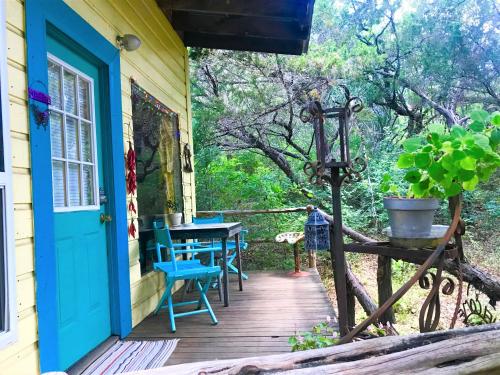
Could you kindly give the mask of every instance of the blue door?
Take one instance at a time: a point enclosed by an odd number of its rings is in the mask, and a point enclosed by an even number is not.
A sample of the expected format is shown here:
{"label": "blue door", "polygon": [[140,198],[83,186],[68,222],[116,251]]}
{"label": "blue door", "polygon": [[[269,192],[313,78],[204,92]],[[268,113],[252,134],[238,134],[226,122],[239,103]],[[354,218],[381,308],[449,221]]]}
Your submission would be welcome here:
{"label": "blue door", "polygon": [[58,332],[60,368],[66,369],[111,335],[106,222],[106,204],[100,205],[99,188],[104,188],[103,148],[99,72],[99,66],[89,58],[49,36],[47,41],[48,61],[48,89],[52,102],[50,110],[51,156],[52,168],[53,204],[57,266],[57,294]]}

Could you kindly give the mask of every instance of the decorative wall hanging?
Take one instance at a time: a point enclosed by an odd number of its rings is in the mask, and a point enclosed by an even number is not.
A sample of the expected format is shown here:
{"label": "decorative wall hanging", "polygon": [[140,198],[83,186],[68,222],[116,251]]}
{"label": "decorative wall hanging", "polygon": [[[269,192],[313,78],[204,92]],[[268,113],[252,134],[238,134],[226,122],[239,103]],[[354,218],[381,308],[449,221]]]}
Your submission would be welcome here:
{"label": "decorative wall hanging", "polygon": [[[180,143],[179,120],[178,114],[173,111],[141,87],[133,80],[131,80],[131,90],[133,134],[136,157],[137,198],[138,214],[146,222],[150,222],[150,217],[161,216],[166,210],[166,200],[173,200],[178,204],[179,210],[183,210],[182,174],[183,168],[182,147]],[[153,194],[156,199],[150,199]]]}
{"label": "decorative wall hanging", "polygon": [[[28,89],[28,93],[29,97],[32,101],[36,101],[43,104],[47,106],[44,110],[42,107],[35,103],[31,103],[30,107],[32,111],[38,128],[42,126],[45,131],[49,123],[50,113],[48,107],[51,104],[51,100],[50,96],[41,91],[39,91],[30,86]],[[40,81],[35,81],[43,86],[47,92],[46,86]]]}
{"label": "decorative wall hanging", "polygon": [[[128,124],[129,132],[128,151],[125,157],[126,171],[126,184],[127,192],[130,196],[128,207],[129,213],[137,214],[137,210],[133,201],[133,196],[137,188],[136,165],[136,154],[132,143],[130,139],[130,134],[132,133],[132,129],[130,123]],[[136,235],[137,229],[135,225],[135,219],[132,217],[128,230],[129,235],[135,239]]]}
{"label": "decorative wall hanging", "polygon": [[183,152],[184,162],[183,171],[188,173],[192,173],[193,171],[192,163],[191,158],[192,156],[191,151],[188,144],[186,143],[184,146]]}
{"label": "decorative wall hanging", "polygon": [[130,79],[132,86],[132,92],[131,96],[133,104],[137,104],[139,101],[143,104],[156,108],[156,114],[158,111],[168,115],[178,115],[142,88],[136,83],[134,79]]}

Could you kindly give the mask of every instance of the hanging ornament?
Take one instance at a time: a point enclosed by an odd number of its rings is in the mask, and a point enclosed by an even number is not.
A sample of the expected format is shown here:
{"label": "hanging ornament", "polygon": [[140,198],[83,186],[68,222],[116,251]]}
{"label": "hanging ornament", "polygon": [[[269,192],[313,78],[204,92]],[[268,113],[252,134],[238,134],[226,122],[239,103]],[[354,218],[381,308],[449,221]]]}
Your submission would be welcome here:
{"label": "hanging ornament", "polygon": [[[48,108],[51,103],[51,97],[47,94],[32,87],[36,84],[42,85],[44,91],[47,92],[47,86],[42,82],[38,80],[34,84],[28,87],[28,95],[31,102],[30,107],[33,113],[37,127],[42,126],[45,131],[49,123],[50,112]],[[33,102],[35,101],[43,104],[43,107]]]}
{"label": "hanging ornament", "polygon": [[133,220],[132,218],[131,223],[128,229],[128,231],[129,235],[135,239],[136,237],[136,232],[137,230],[134,222],[134,218]]}
{"label": "hanging ornament", "polygon": [[193,172],[193,169],[191,159],[192,154],[188,144],[186,143],[183,150],[184,164],[183,168],[184,172],[191,173]]}
{"label": "hanging ornament", "polygon": [[136,171],[136,155],[132,145],[131,141],[129,141],[129,149],[126,156],[126,160],[127,176],[126,174],[127,190],[128,194],[134,194],[136,190],[137,186]]}
{"label": "hanging ornament", "polygon": [[[133,201],[133,195],[137,189],[136,166],[136,154],[133,147],[131,140],[129,138],[128,145],[128,151],[125,157],[126,175],[126,185],[127,193],[131,195],[130,200],[128,206],[128,210],[130,213],[137,214],[137,210]],[[133,217],[129,226],[128,231],[129,235],[135,239],[137,230],[134,221]],[[130,124],[129,125],[129,137],[132,131]]]}
{"label": "hanging ornament", "polygon": [[128,208],[129,212],[133,212],[133,213],[137,214],[136,208],[134,203],[132,199],[131,199],[129,203]]}

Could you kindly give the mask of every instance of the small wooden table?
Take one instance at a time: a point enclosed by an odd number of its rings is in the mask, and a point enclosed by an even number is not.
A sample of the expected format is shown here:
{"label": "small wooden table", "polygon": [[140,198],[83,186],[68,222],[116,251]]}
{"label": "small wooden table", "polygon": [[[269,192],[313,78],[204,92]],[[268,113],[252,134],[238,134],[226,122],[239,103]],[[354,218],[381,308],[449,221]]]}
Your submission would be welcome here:
{"label": "small wooden table", "polygon": [[[240,250],[240,233],[243,228],[241,222],[233,222],[231,223],[196,224],[184,224],[174,227],[169,227],[171,238],[175,240],[202,239],[220,239],[222,243],[221,250],[222,254],[223,284],[223,288],[224,306],[229,306],[228,281],[227,252],[227,239],[234,236],[235,240],[235,247],[237,259],[239,290],[243,291],[242,266]],[[140,231],[140,242],[147,242],[154,234],[152,229],[145,229]]]}

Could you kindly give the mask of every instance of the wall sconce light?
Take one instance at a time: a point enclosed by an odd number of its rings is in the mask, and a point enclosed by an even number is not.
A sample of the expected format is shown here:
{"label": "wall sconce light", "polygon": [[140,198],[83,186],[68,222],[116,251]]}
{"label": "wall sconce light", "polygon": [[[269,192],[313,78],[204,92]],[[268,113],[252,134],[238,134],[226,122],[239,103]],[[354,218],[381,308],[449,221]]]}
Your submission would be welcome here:
{"label": "wall sconce light", "polygon": [[136,35],[130,34],[125,34],[122,36],[117,36],[116,41],[120,49],[125,49],[125,50],[130,52],[131,51],[137,50],[141,45],[141,41]]}

